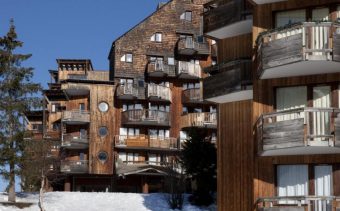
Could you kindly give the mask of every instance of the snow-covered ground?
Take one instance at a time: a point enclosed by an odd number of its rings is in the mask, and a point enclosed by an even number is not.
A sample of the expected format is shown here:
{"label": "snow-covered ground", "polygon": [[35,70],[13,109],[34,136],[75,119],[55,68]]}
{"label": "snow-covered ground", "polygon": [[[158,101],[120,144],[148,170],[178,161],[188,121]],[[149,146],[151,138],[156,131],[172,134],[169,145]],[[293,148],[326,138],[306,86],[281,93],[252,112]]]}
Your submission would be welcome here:
{"label": "snow-covered ground", "polygon": [[[164,194],[154,193],[156,194],[144,194],[122,193],[92,193],[70,192],[52,192],[44,194],[44,199],[46,211],[119,211],[163,211],[170,210],[166,201]],[[39,209],[37,204],[38,200],[38,194],[18,194],[17,199],[18,202],[31,202],[35,204],[25,209],[21,209],[9,206],[4,206],[0,204],[0,211],[38,211]],[[182,211],[215,211],[217,206],[203,207],[198,207],[190,205],[186,197]],[[2,193],[0,196],[0,201],[7,201],[7,195]]]}

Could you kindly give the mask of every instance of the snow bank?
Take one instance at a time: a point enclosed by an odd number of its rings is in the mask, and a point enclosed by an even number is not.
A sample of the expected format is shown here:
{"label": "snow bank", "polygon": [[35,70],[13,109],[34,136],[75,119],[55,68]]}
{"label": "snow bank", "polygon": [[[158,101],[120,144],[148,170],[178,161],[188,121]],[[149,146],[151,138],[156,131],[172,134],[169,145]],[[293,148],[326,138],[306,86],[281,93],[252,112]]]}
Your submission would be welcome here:
{"label": "snow bank", "polygon": [[[164,194],[154,193],[156,194],[144,194],[122,193],[94,193],[72,192],[50,192],[52,193],[45,193],[44,200],[46,211],[114,211],[163,211],[170,210],[166,201]],[[37,204],[38,200],[38,194],[18,194],[17,202],[31,202],[35,204],[26,209],[20,209],[13,207],[7,207],[0,204],[0,211],[11,211],[15,210],[20,211],[38,211],[39,209]],[[189,204],[186,198],[183,209],[185,211],[216,211],[216,206],[212,206],[204,208],[200,208]],[[0,201],[8,200],[6,194],[0,194]]]}

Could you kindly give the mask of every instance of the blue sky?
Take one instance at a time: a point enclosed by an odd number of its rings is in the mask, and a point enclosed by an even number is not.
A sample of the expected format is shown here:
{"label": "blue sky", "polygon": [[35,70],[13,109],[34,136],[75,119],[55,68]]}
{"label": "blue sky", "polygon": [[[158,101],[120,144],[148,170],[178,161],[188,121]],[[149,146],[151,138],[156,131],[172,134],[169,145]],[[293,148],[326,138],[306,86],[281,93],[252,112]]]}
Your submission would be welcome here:
{"label": "blue sky", "polygon": [[0,19],[0,36],[3,36],[8,30],[10,18],[14,18],[16,28],[20,40],[24,42],[24,46],[20,52],[33,54],[32,58],[23,64],[25,66],[30,66],[35,68],[35,72],[34,81],[39,82],[46,88],[50,78],[48,72],[49,69],[56,69],[56,59],[59,58],[91,59],[95,69],[102,70],[108,70],[109,67],[107,57],[113,40],[128,30],[154,11],[155,11],[157,4],[163,0],[1,0]]}
{"label": "blue sky", "polygon": [[[27,61],[23,63],[23,66],[29,66],[35,68],[33,81],[41,83],[44,88],[47,88],[47,84],[50,80],[48,69],[57,69],[56,58],[75,59],[91,59],[95,69],[102,70],[108,70],[109,66],[107,58],[113,40],[114,40],[156,10],[157,4],[165,1],[159,0],[0,0],[0,36],[4,36],[7,32],[9,27],[9,20],[13,17],[19,40],[24,41],[24,46],[17,52],[24,53],[30,53],[34,55]],[[0,181],[0,191],[5,190],[6,184]]]}

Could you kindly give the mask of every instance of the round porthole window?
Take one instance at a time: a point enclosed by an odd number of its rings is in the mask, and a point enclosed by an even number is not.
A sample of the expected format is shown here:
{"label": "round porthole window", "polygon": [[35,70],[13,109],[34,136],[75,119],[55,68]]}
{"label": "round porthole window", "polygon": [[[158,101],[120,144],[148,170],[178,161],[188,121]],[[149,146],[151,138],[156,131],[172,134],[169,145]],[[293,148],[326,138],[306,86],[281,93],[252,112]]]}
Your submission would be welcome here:
{"label": "round porthole window", "polygon": [[101,163],[105,163],[107,161],[108,157],[108,156],[107,152],[102,151],[100,152],[99,152],[97,156],[99,160]]}
{"label": "round porthole window", "polygon": [[102,137],[106,136],[108,132],[107,128],[104,126],[103,126],[99,128],[99,135]]}
{"label": "round porthole window", "polygon": [[109,106],[106,102],[102,102],[98,104],[98,109],[102,112],[107,112],[109,108]]}

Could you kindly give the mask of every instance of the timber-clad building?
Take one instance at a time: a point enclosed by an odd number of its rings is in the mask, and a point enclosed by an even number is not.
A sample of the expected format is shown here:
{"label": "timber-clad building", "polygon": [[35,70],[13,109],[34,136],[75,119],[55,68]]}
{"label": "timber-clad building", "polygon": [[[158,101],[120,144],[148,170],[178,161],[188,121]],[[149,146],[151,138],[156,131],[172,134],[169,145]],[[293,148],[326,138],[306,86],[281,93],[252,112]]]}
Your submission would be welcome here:
{"label": "timber-clad building", "polygon": [[53,186],[53,190],[78,191],[158,192],[164,189],[164,178],[167,174],[169,165],[173,165],[191,128],[196,128],[203,131],[208,141],[216,142],[217,132],[217,117],[215,103],[203,101],[203,78],[207,76],[202,69],[216,62],[216,47],[212,40],[204,37],[202,14],[206,0],[173,0],[158,6],[155,12],[121,36],[113,41],[108,58],[110,63],[109,71],[99,71],[94,69],[90,60],[68,59],[57,59],[57,70],[50,70],[51,82],[43,93],[45,105],[43,111],[27,113],[27,129],[34,133],[33,139],[41,138],[55,140],[54,154],[60,158],[60,165],[55,170],[60,172],[64,179],[61,183]]}
{"label": "timber-clad building", "polygon": [[205,100],[218,103],[218,136],[217,140],[218,160],[218,188],[217,197],[219,210],[243,211],[247,210],[270,211],[317,211],[340,210],[340,123],[339,119],[340,51],[340,1],[336,0],[214,0],[204,5],[204,35],[216,40],[218,52],[217,64],[203,70],[211,75],[203,80],[203,95]]}

